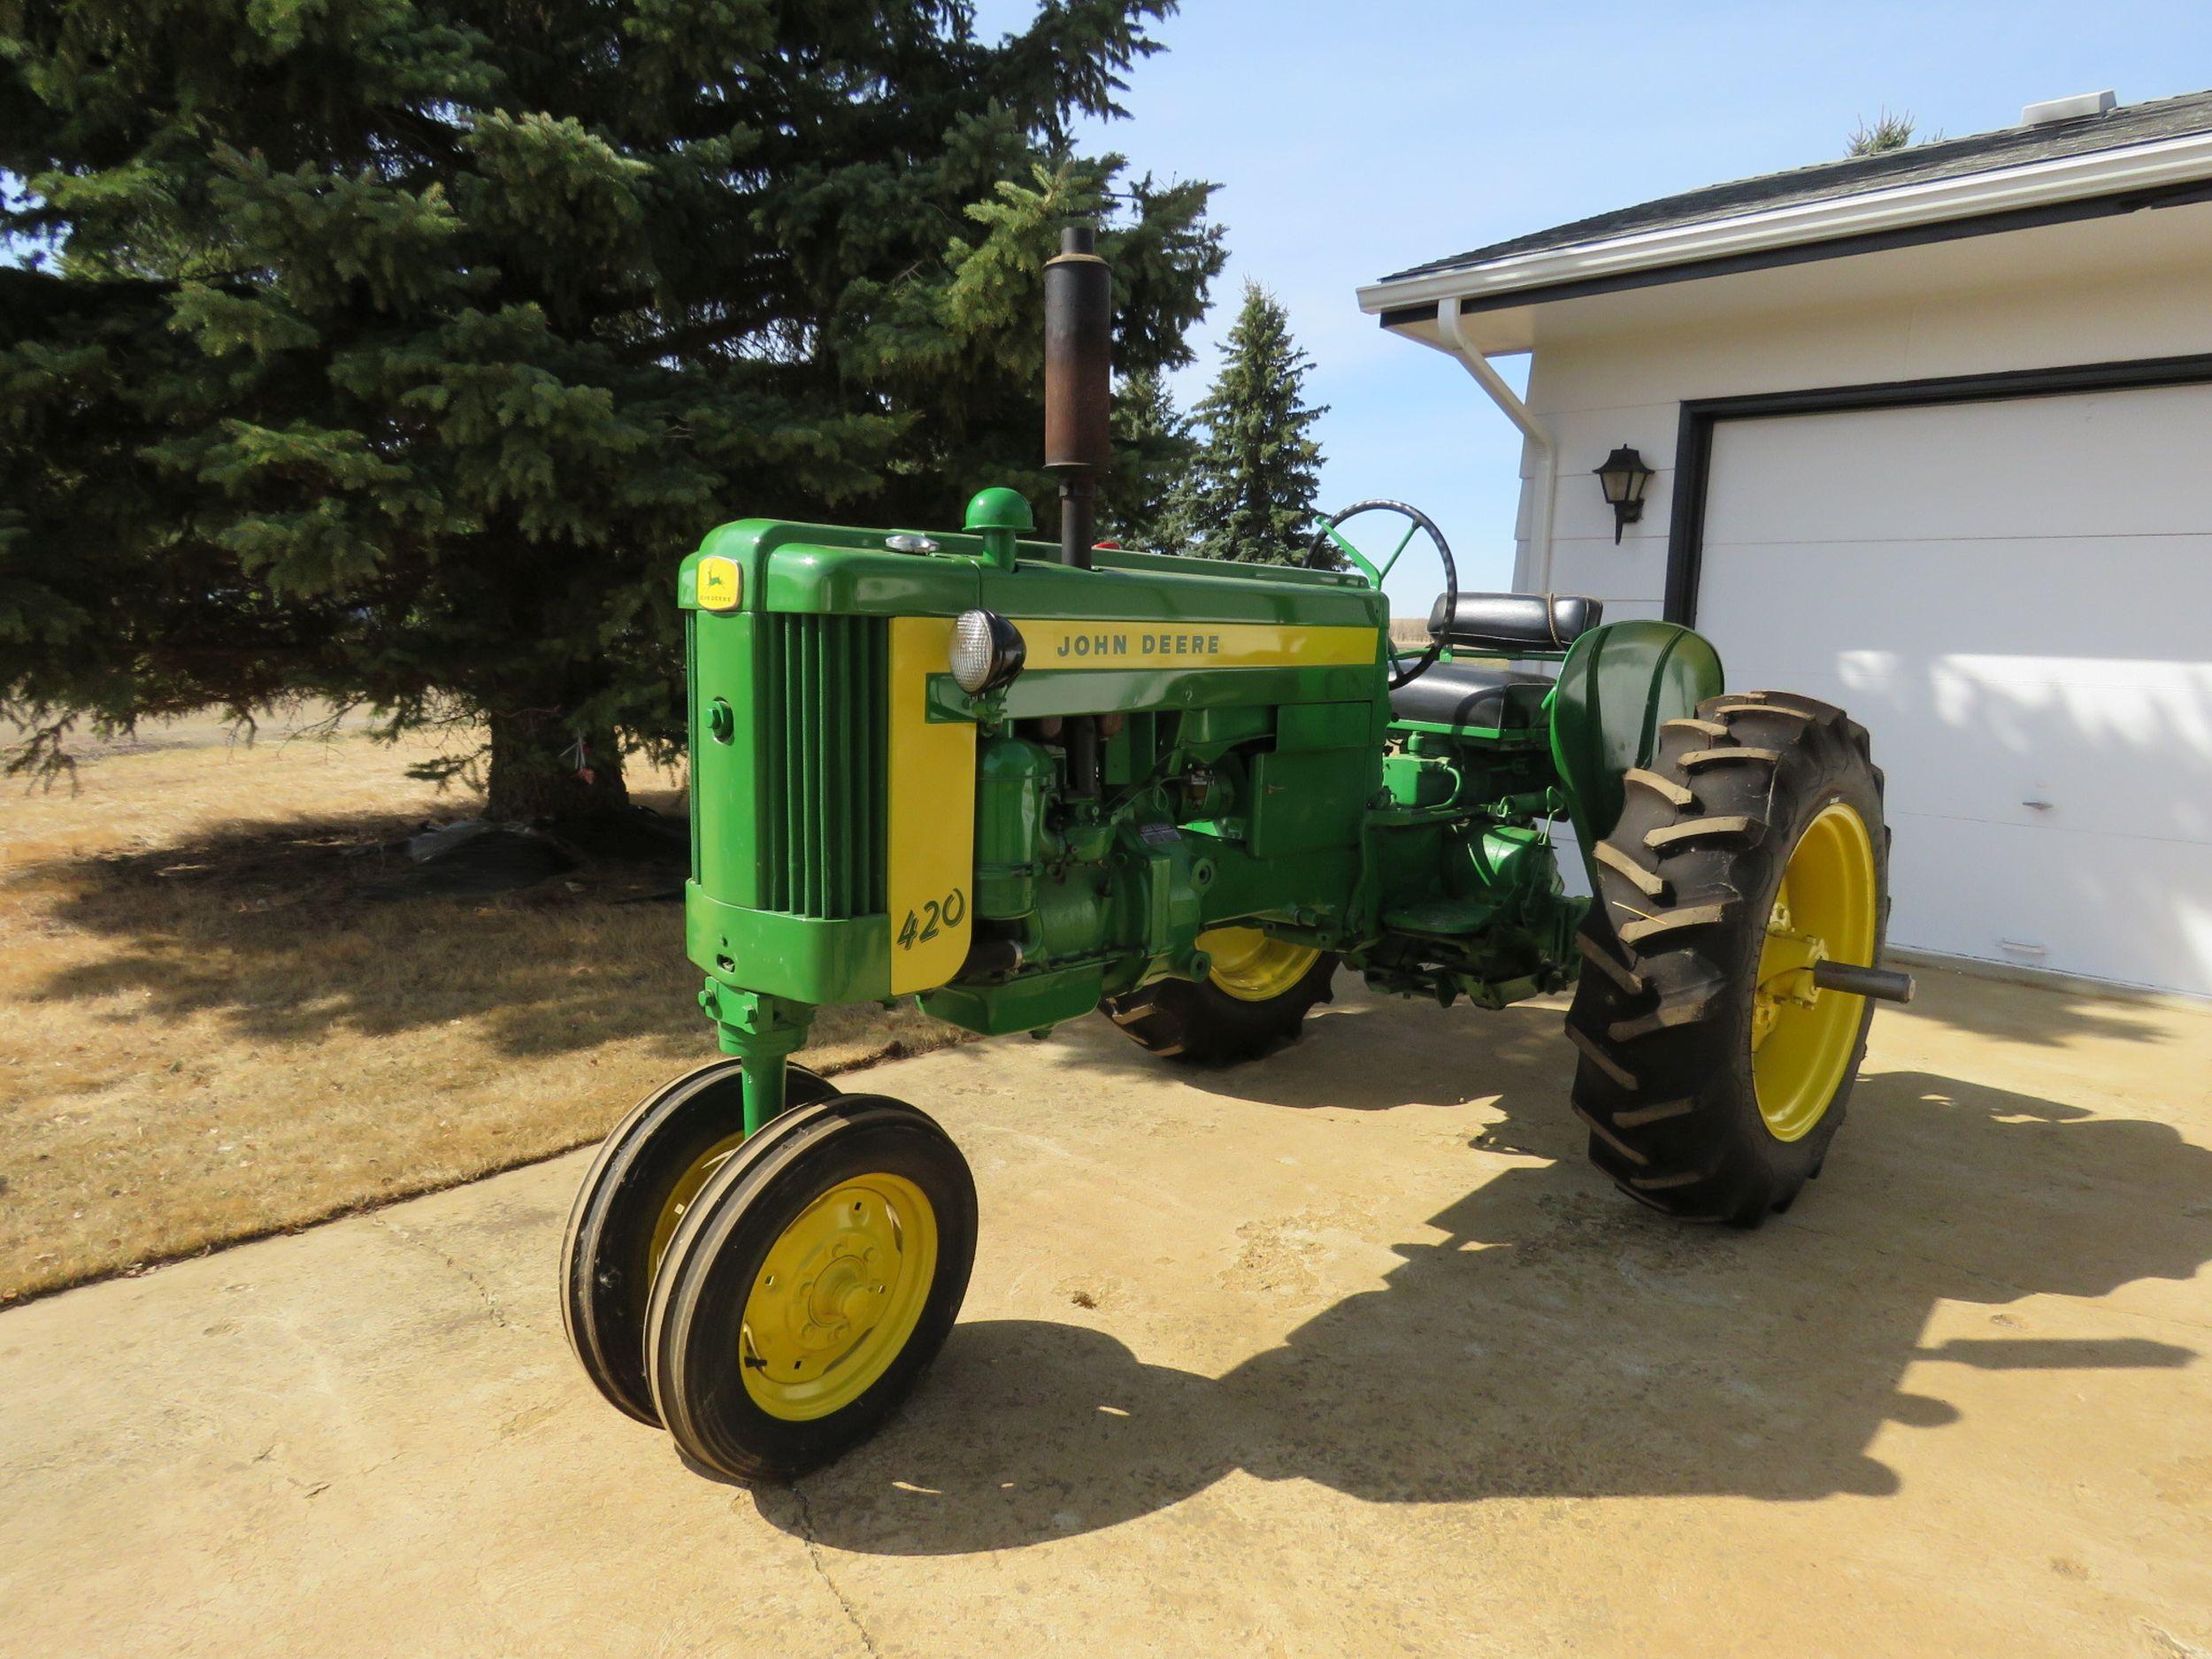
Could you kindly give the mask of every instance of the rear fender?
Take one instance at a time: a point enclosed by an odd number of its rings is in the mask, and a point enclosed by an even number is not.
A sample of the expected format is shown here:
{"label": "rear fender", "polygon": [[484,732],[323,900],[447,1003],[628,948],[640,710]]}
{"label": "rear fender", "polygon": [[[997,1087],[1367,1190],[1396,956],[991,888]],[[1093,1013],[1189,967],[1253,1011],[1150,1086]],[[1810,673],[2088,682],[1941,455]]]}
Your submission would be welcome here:
{"label": "rear fender", "polygon": [[1658,620],[1635,619],[1602,626],[1578,637],[1568,653],[1551,697],[1550,743],[1593,891],[1597,885],[1594,853],[1597,842],[1612,831],[1623,810],[1625,771],[1647,764],[1655,751],[1660,724],[1692,714],[1699,703],[1724,690],[1723,665],[1714,646],[1691,629]]}

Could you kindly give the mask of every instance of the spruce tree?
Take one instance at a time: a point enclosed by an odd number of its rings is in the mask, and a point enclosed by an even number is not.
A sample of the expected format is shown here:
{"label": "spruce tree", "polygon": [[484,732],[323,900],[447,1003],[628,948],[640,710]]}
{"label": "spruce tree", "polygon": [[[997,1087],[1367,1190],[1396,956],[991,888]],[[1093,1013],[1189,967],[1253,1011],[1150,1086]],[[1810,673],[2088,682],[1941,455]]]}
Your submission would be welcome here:
{"label": "spruce tree", "polygon": [[1205,429],[1193,467],[1169,514],[1171,534],[1186,550],[1208,557],[1268,563],[1299,563],[1314,518],[1322,450],[1310,433],[1326,406],[1309,406],[1302,399],[1310,360],[1291,338],[1286,311],[1271,295],[1248,280],[1240,314],[1225,344],[1221,372],[1194,413]]}
{"label": "spruce tree", "polygon": [[711,525],[741,516],[954,526],[969,492],[1001,481],[1050,495],[1040,469],[1041,269],[1066,219],[1105,218],[1100,248],[1116,265],[1117,362],[1137,373],[1178,365],[1221,256],[1203,186],[1121,179],[1121,158],[1070,150],[1072,120],[1119,114],[1114,96],[1174,0],[1045,0],[1026,31],[985,42],[965,0],[547,1],[524,13],[480,0],[14,0],[0,12],[0,168],[13,175],[0,234],[34,255],[0,284],[0,703],[32,729],[12,767],[57,764],[74,720],[103,727],[211,704],[247,718],[288,694],[372,706],[388,732],[447,720],[487,730],[493,816],[585,813],[620,803],[625,748],[669,753],[682,739],[676,563]]}
{"label": "spruce tree", "polygon": [[1885,105],[1871,124],[1861,119],[1847,139],[1846,158],[1861,158],[1890,153],[1919,143],[1942,142],[1945,134],[1939,130],[1924,137],[1919,137],[1910,111],[1893,115]]}
{"label": "spruce tree", "polygon": [[1172,502],[1191,468],[1197,447],[1187,418],[1177,408],[1164,376],[1153,371],[1127,375],[1117,390],[1112,414],[1113,462],[1100,492],[1101,532],[1129,549],[1164,553],[1181,550],[1169,518]]}

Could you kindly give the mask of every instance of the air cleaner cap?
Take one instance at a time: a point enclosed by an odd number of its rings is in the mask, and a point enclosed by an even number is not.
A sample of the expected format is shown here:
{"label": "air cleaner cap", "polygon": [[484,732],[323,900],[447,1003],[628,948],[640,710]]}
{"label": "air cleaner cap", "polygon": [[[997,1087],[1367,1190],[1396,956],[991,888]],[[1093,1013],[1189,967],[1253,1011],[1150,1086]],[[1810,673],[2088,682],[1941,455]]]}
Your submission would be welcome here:
{"label": "air cleaner cap", "polygon": [[968,504],[963,528],[972,533],[997,529],[1025,534],[1034,530],[1034,518],[1028,502],[1018,491],[1004,487],[990,487],[978,492]]}

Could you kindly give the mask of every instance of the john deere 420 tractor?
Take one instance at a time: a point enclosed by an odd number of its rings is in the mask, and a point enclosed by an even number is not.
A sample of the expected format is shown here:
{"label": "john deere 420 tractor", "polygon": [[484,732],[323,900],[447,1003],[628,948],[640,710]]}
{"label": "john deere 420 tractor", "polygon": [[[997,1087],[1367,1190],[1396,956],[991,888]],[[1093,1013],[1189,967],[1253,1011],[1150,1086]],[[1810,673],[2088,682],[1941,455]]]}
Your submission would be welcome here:
{"label": "john deere 420 tractor", "polygon": [[[1888,834],[1866,733],[1833,706],[1780,691],[1724,692],[1717,652],[1691,630],[1648,619],[1604,625],[1588,598],[1461,593],[1445,540],[1425,516],[1394,503],[1363,502],[1321,528],[1301,566],[1094,549],[1092,492],[1107,457],[1109,271],[1079,227],[1046,269],[1046,465],[1060,479],[1060,545],[1031,543],[1028,504],[1003,488],[975,495],[963,533],[930,535],[750,520],[716,528],[679,572],[688,641],[693,853],[686,936],[726,1057],[645,1100],[607,1141],[579,1194],[564,1247],[564,1310],[573,1348],[602,1393],[710,1467],[746,1480],[799,1473],[866,1437],[904,1396],[955,1323],[977,1243],[976,1190],[960,1151],[924,1111],[879,1094],[843,1092],[793,1063],[817,1006],[914,995],[930,1013],[983,1034],[1037,1031],[1096,1010],[1164,1060],[1211,1065],[1253,1059],[1288,1040],[1345,969],[1378,990],[1493,1008],[1572,987],[1573,1102],[1596,1164],[1630,1198],[1680,1218],[1755,1225],[1817,1173],[1842,1118],[1875,999],[1910,994],[1904,976],[1880,971]],[[1382,579],[1417,535],[1430,540],[1445,574],[1424,649],[1394,647]],[[1551,826],[1571,820],[1594,900],[1562,890]]]}

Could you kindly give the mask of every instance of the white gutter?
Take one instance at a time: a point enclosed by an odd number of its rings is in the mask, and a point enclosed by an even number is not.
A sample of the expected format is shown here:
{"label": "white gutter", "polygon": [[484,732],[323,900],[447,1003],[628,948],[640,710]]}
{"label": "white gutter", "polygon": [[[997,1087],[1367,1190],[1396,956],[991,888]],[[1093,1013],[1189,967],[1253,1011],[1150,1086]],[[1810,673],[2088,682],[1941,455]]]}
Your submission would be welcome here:
{"label": "white gutter", "polygon": [[1553,436],[1490,363],[1486,356],[1463,334],[1456,297],[1438,303],[1437,324],[1444,343],[1440,349],[1457,358],[1492,400],[1518,428],[1535,451],[1534,495],[1529,522],[1529,543],[1536,554],[1535,591],[1549,593],[1552,557],[1551,534],[1558,454]]}
{"label": "white gutter", "polygon": [[1362,311],[1370,314],[1458,299],[1502,295],[1593,279],[2086,198],[2124,194],[2212,177],[2212,134],[2195,134],[2150,143],[1814,202],[1506,257],[1484,264],[1372,284],[1357,290]]}

